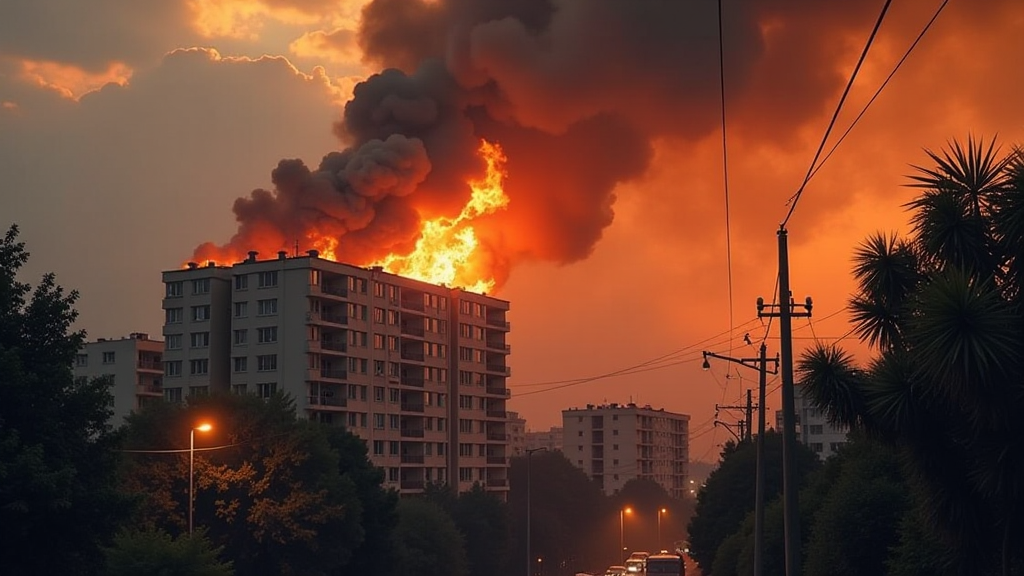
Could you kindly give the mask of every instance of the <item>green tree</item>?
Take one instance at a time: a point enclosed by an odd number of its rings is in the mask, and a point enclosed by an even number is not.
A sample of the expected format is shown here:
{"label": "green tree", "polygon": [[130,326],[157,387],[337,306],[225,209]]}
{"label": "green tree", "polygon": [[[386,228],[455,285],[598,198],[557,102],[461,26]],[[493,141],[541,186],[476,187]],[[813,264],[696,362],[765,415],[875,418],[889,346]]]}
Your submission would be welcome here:
{"label": "green tree", "polygon": [[137,576],[143,574],[157,574],[161,576],[234,576],[234,571],[230,562],[223,562],[218,557],[224,548],[214,548],[202,528],[191,535],[184,534],[174,538],[165,532],[157,530],[128,530],[118,533],[112,546],[106,550],[106,570],[102,573],[106,576]]}
{"label": "green tree", "polygon": [[362,507],[354,479],[342,475],[338,456],[321,425],[296,419],[293,402],[280,394],[265,400],[251,395],[218,395],[192,398],[187,406],[158,404],[128,418],[129,450],[180,449],[174,454],[133,454],[124,474],[124,487],[141,499],[138,524],[180,534],[187,526],[189,428],[203,421],[213,422],[214,430],[201,437],[196,433],[194,525],[206,527],[213,542],[225,546],[225,555],[242,574],[331,574],[344,568],[363,541]]}
{"label": "green tree", "polygon": [[488,491],[476,482],[470,490],[457,495],[450,485],[431,484],[427,487],[424,497],[444,509],[452,518],[463,539],[467,560],[468,572],[470,576],[492,576],[500,574],[508,566],[510,537],[507,505],[493,492]]}
{"label": "green tree", "polygon": [[[597,565],[610,563],[609,551],[618,546],[618,512],[609,508],[601,488],[580,469],[573,465],[561,452],[536,452],[530,457],[531,555],[534,559],[542,557],[548,573],[572,573],[592,569]],[[508,564],[511,574],[523,574],[527,569],[525,557],[527,457],[511,458],[509,505],[512,534],[515,542],[512,561]],[[610,547],[613,533],[615,545]]]}
{"label": "green tree", "polygon": [[94,574],[103,562],[102,546],[111,539],[128,504],[115,487],[118,436],[107,426],[112,404],[109,379],[75,380],[71,367],[84,341],[84,333],[70,330],[78,314],[74,308],[77,292],[64,293],[52,274],[46,274],[35,288],[18,281],[18,273],[30,256],[18,238],[18,228],[12,225],[0,241],[0,543],[0,566],[10,574]]}
{"label": "green tree", "polygon": [[[691,556],[698,564],[705,575],[717,574],[714,570],[715,556],[723,542],[740,528],[744,519],[754,508],[755,496],[756,448],[753,442],[743,442],[738,445],[731,442],[724,447],[720,465],[708,478],[703,488],[698,492],[695,511],[688,528]],[[764,439],[765,501],[768,502],[782,492],[782,435],[774,432],[767,432]],[[798,443],[796,457],[798,479],[802,485],[808,475],[820,467],[820,462],[815,454],[802,444]]]}
{"label": "green tree", "polygon": [[878,234],[868,239],[855,253],[854,275],[860,287],[849,303],[858,336],[877,351],[866,370],[857,367],[848,353],[833,345],[817,345],[802,356],[798,366],[799,379],[832,421],[862,429],[899,447],[909,462],[908,472],[925,500],[923,509],[930,511],[929,524],[944,530],[954,553],[956,572],[975,574],[1010,574],[1012,565],[1023,560],[1021,542],[1024,537],[1024,418],[1024,341],[1024,155],[1018,148],[1002,157],[991,142],[988,146],[971,138],[965,146],[955,142],[944,154],[928,152],[935,168],[919,168],[913,184],[923,192],[906,206],[912,211],[913,232],[907,240]]}
{"label": "green tree", "polygon": [[463,539],[450,515],[439,505],[424,498],[402,498],[398,504],[398,522],[393,533],[393,542],[395,557],[394,576],[467,576],[468,572]]}

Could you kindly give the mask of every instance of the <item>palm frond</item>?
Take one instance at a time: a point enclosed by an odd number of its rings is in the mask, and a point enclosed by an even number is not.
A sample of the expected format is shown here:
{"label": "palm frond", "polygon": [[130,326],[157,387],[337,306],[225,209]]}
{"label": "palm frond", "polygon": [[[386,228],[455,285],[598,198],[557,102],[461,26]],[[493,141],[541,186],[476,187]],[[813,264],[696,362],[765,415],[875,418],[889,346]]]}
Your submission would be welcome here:
{"label": "palm frond", "polygon": [[864,400],[860,385],[861,376],[854,364],[852,356],[834,344],[818,343],[801,355],[796,367],[796,382],[803,387],[805,396],[824,413],[829,423],[847,426],[851,428],[859,427],[864,411]]}
{"label": "palm frond", "polygon": [[1006,168],[1007,182],[994,196],[992,203],[992,223],[995,237],[1006,259],[1007,283],[1004,289],[1010,298],[1019,297],[1024,289],[1024,148],[1016,147]]}
{"label": "palm frond", "polygon": [[874,432],[889,440],[901,437],[919,438],[922,432],[921,414],[924,409],[919,392],[919,384],[915,379],[915,368],[906,353],[890,351],[873,361],[869,369],[870,377],[864,380],[863,387],[866,411],[869,416],[865,422],[870,424]]}

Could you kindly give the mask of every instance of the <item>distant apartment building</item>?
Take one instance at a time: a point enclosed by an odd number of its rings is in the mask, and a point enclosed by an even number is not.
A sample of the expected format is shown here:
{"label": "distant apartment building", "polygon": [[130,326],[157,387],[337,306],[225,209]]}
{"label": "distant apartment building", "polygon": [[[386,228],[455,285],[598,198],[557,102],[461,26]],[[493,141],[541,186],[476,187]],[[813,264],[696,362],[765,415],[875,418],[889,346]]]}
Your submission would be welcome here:
{"label": "distant apartment building", "polygon": [[111,339],[100,338],[96,341],[86,343],[76,356],[73,372],[75,377],[84,377],[90,379],[107,375],[112,379],[113,411],[110,424],[115,427],[120,426],[127,415],[143,407],[146,403],[163,398],[162,382],[164,371],[162,359],[164,344],[161,340],[151,340],[146,333],[132,333],[127,338]]}
{"label": "distant apartment building", "polygon": [[615,494],[631,479],[650,479],[658,483],[673,497],[682,498],[689,488],[687,484],[689,457],[689,416],[643,406],[611,403],[562,410],[563,430],[562,452],[568,460],[581,469],[599,485],[607,495]]}
{"label": "distant apartment building", "polygon": [[507,301],[390,274],[378,268],[363,268],[320,258],[316,251],[292,257],[281,251],[275,259],[259,260],[254,252],[245,261],[229,266],[190,264],[188,268],[164,272],[165,397],[172,402],[217,390],[268,397],[279,391],[294,398],[300,415],[325,424],[345,427],[366,442],[371,460],[385,470],[386,485],[406,494],[421,493],[427,483],[445,483],[465,492],[476,483],[503,494],[508,491],[507,380],[509,376]]}
{"label": "distant apartment building", "polygon": [[526,420],[519,415],[517,411],[508,411],[507,429],[509,441],[509,452],[510,456],[521,456],[525,454],[526,442],[525,436],[526,430]]}
{"label": "distant apartment building", "polygon": [[526,448],[531,450],[540,449],[545,449],[551,451],[562,451],[564,433],[562,427],[552,427],[546,431],[527,431],[525,434],[525,444]]}
{"label": "distant apartment building", "polygon": [[[836,453],[847,442],[847,429],[830,424],[824,414],[806,398],[800,385],[794,385],[794,406],[797,419],[796,434],[797,440],[803,443],[821,459],[826,459]],[[781,410],[776,410],[776,429],[781,432],[783,428],[783,416]]]}

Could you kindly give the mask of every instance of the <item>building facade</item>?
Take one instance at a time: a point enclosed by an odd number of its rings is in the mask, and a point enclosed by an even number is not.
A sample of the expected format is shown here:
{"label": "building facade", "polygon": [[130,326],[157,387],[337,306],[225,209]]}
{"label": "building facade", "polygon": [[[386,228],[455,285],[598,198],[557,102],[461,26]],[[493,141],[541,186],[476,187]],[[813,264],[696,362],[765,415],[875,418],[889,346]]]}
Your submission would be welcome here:
{"label": "building facade", "polygon": [[162,383],[164,371],[162,358],[164,343],[159,340],[151,340],[146,333],[132,333],[127,338],[113,339],[99,339],[85,344],[76,356],[73,376],[90,379],[105,376],[112,378],[113,414],[109,423],[115,427],[122,425],[126,416],[153,401],[163,397]]}
{"label": "building facade", "polygon": [[563,426],[562,452],[568,460],[581,469],[599,485],[607,495],[615,494],[631,479],[650,479],[662,486],[671,497],[682,498],[688,490],[689,438],[689,416],[643,406],[611,403],[562,410]]}
{"label": "building facade", "polygon": [[518,412],[510,411],[508,413],[507,429],[509,441],[509,455],[514,457],[525,455],[526,441],[525,435],[526,431],[526,420],[520,416]]}
{"label": "building facade", "polygon": [[316,251],[292,257],[281,251],[276,259],[258,260],[256,252],[233,266],[200,265],[164,272],[165,395],[171,402],[216,390],[267,397],[279,391],[294,397],[299,413],[312,420],[349,429],[366,442],[371,460],[386,471],[386,484],[404,493],[421,493],[427,483],[446,483],[464,492],[477,483],[497,493],[508,491],[508,443],[506,430],[509,368],[507,301],[389,274],[378,268],[363,268],[320,258]]}
{"label": "building facade", "polygon": [[552,427],[546,431],[527,431],[525,434],[525,444],[526,448],[531,450],[540,449],[545,449],[551,451],[562,451],[563,447],[564,432],[562,427]]}
{"label": "building facade", "polygon": [[[821,459],[826,459],[836,453],[847,441],[847,429],[843,427],[838,427],[829,423],[825,415],[804,396],[802,386],[794,385],[794,407],[797,421],[796,432],[796,439],[803,443]],[[776,410],[776,429],[781,432],[783,428],[783,416],[781,410]]]}

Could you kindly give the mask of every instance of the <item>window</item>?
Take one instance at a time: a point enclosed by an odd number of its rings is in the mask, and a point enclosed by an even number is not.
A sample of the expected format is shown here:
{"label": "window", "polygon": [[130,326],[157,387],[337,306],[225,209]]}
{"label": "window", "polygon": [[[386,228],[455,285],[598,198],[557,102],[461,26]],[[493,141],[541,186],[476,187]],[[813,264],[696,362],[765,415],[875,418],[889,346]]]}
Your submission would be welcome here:
{"label": "window", "polygon": [[190,361],[190,375],[204,375],[208,373],[209,369],[209,359],[194,359]]}
{"label": "window", "polygon": [[166,336],[165,346],[167,350],[176,350],[181,349],[182,345],[182,334],[170,334]]}
{"label": "window", "polygon": [[365,374],[368,372],[368,359],[352,357],[348,357],[347,363],[348,373]]}
{"label": "window", "polygon": [[257,395],[262,398],[268,398],[274,395],[277,391],[276,382],[272,382],[268,383],[257,383]]}
{"label": "window", "polygon": [[400,390],[396,388],[389,388],[389,402],[394,403],[400,403]]}
{"label": "window", "polygon": [[189,397],[208,396],[209,394],[209,386],[189,386]]}
{"label": "window", "polygon": [[271,315],[277,314],[277,299],[267,299],[263,300],[258,300],[258,315],[262,316]]}
{"label": "window", "polygon": [[374,386],[374,398],[375,402],[384,402],[385,398],[385,388],[381,386]]}
{"label": "window", "polygon": [[247,357],[243,356],[239,357],[233,357],[233,371],[237,373],[243,373],[247,371]]}
{"label": "window", "polygon": [[107,351],[102,353],[102,364],[111,364],[115,363],[115,352],[111,351]]}
{"label": "window", "polygon": [[472,480],[472,468],[459,467],[459,480],[463,482],[468,482]]}
{"label": "window", "polygon": [[278,333],[278,329],[275,325],[270,327],[262,327],[257,329],[258,337],[258,343],[272,343],[277,342]]}
{"label": "window", "polygon": [[248,301],[242,301],[240,302],[234,302],[234,318],[243,318],[248,316]]}
{"label": "window", "polygon": [[181,376],[182,370],[182,361],[167,361],[164,363],[165,373],[165,377],[177,377]]}
{"label": "window", "polygon": [[232,392],[237,395],[243,395],[247,393],[247,384],[236,384],[232,386]]}
{"label": "window", "polygon": [[614,429],[613,428],[612,433],[613,436],[617,436],[619,431],[618,429]]}
{"label": "window", "polygon": [[166,283],[166,297],[169,298],[181,297],[183,294],[183,284],[180,280],[175,282],[170,282]]}
{"label": "window", "polygon": [[194,332],[190,334],[190,348],[204,348],[209,346],[209,332]]}
{"label": "window", "polygon": [[368,333],[366,332],[352,330],[348,332],[348,344],[354,347],[367,347],[368,339]]}
{"label": "window", "polygon": [[257,356],[257,370],[263,372],[277,370],[277,357],[276,353],[271,355],[261,355]]}
{"label": "window", "polygon": [[818,453],[822,453],[823,451],[823,444],[821,443],[810,443],[809,446],[813,452]]}
{"label": "window", "polygon": [[464,443],[459,443],[459,456],[464,457],[469,457],[473,456],[472,444]]}
{"label": "window", "polygon": [[237,329],[233,331],[233,341],[234,345],[243,345],[247,344],[247,339],[248,329]]}
{"label": "window", "polygon": [[311,269],[309,278],[310,286],[321,286],[321,270]]}
{"label": "window", "polygon": [[387,344],[388,350],[393,351],[393,352],[398,351],[399,345],[399,341],[398,337],[389,335],[387,338]]}
{"label": "window", "polygon": [[210,319],[210,305],[203,305],[199,306],[193,306],[191,309],[191,315],[192,321],[205,321]]}
{"label": "window", "polygon": [[466,419],[459,419],[459,433],[472,433],[472,420]]}
{"label": "window", "polygon": [[392,325],[399,325],[399,316],[397,311],[391,310],[387,310],[387,324]]}
{"label": "window", "polygon": [[192,294],[196,295],[201,294],[208,294],[210,291],[210,278],[204,278],[202,279],[197,279],[192,281]]}
{"label": "window", "polygon": [[75,363],[76,367],[86,367],[88,364],[88,354],[77,354]]}
{"label": "window", "polygon": [[389,424],[389,429],[396,430],[400,428],[400,419],[399,415],[393,414],[388,416]]}
{"label": "window", "polygon": [[[459,405],[460,409],[473,409],[473,397],[466,395],[459,395]],[[582,430],[579,434],[582,436]]]}
{"label": "window", "polygon": [[389,455],[399,455],[400,451],[400,445],[398,441],[389,441]]}
{"label": "window", "polygon": [[181,323],[183,317],[182,312],[182,308],[169,308],[165,310],[165,324],[172,324]]}
{"label": "window", "polygon": [[381,360],[374,360],[374,376],[384,376],[385,372],[385,361]]}
{"label": "window", "polygon": [[385,311],[383,308],[375,307],[373,310],[373,319],[374,323],[383,324],[385,321]]}
{"label": "window", "polygon": [[381,298],[385,297],[385,284],[380,282],[374,281],[373,285],[374,291],[374,296]]}
{"label": "window", "polygon": [[385,345],[384,343],[385,341],[384,335],[380,334],[373,334],[373,348],[379,350],[383,350]]}
{"label": "window", "polygon": [[258,276],[258,288],[265,288],[276,287],[278,284],[278,271],[267,271],[265,272],[260,272]]}
{"label": "window", "polygon": [[167,402],[176,403],[182,403],[182,390],[180,387],[176,388],[168,388],[164,387],[164,397]]}
{"label": "window", "polygon": [[234,289],[240,291],[248,289],[248,275],[243,274],[234,276]]}
{"label": "window", "polygon": [[373,440],[373,455],[380,456],[384,455],[385,449],[385,444],[383,440]]}
{"label": "window", "polygon": [[374,429],[383,430],[385,426],[385,415],[378,413],[373,414],[373,419]]}

